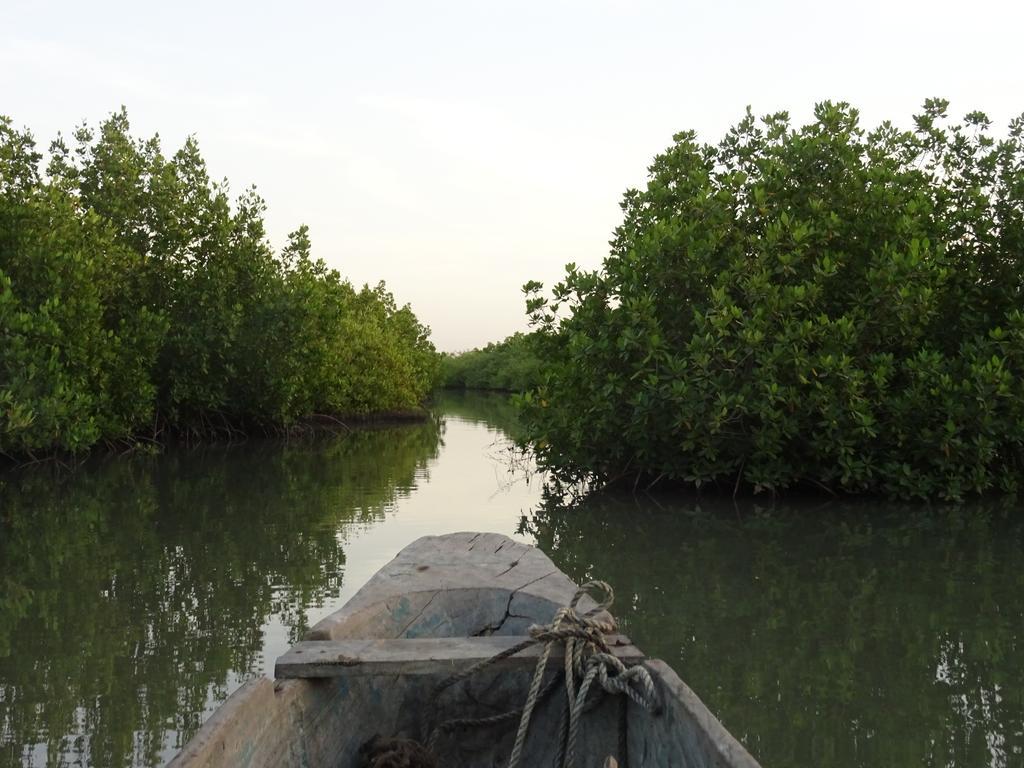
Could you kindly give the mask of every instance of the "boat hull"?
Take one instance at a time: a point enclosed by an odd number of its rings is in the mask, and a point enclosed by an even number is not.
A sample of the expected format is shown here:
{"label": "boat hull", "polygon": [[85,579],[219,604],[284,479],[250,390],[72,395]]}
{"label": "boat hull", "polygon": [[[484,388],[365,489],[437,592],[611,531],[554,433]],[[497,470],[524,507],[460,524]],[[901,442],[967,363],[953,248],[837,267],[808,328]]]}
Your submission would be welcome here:
{"label": "boat hull", "polygon": [[[357,765],[358,748],[375,735],[402,735],[423,739],[431,725],[451,718],[488,716],[522,705],[532,671],[527,668],[485,670],[436,699],[434,690],[449,673],[441,665],[434,674],[282,680],[257,679],[242,686],[211,717],[171,763],[171,768],[314,768]],[[525,635],[530,624],[546,623],[572,598],[577,586],[539,550],[497,534],[463,533],[417,539],[375,575],[343,608],[313,627],[307,640]],[[605,756],[619,754],[623,721],[631,766],[691,766],[703,768],[758,768],[758,764],[666,663],[647,659],[661,709],[655,716],[620,697],[605,697],[585,716],[577,766],[603,765]],[[499,727],[468,727],[438,742],[442,766],[491,766],[507,762],[515,724]],[[564,695],[558,693],[533,717],[523,766],[551,762]]]}

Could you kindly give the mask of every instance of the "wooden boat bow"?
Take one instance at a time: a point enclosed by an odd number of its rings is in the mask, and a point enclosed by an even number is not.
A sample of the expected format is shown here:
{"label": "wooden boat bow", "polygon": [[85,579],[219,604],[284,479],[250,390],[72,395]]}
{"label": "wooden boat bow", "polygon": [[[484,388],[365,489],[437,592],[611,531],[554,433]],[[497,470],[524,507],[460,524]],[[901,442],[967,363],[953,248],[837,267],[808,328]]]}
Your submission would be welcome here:
{"label": "wooden boat bow", "polygon": [[[345,606],[316,625],[306,637],[278,660],[276,682],[263,678],[245,684],[222,705],[171,763],[171,768],[312,768],[356,765],[360,748],[376,734],[421,734],[428,723],[447,718],[477,718],[522,705],[540,648],[529,649],[476,673],[449,696],[436,698],[438,682],[525,639],[532,624],[548,624],[572,599],[578,587],[538,549],[494,533],[461,533],[417,539],[374,575]],[[586,714],[576,765],[599,766],[622,749],[620,738],[626,738],[632,768],[652,766],[694,766],[700,768],[759,768],[758,764],[666,663],[647,658],[625,638],[613,639],[614,655],[628,665],[641,664],[654,682],[662,713],[653,717],[634,704],[617,704],[623,697],[605,697]],[[462,733],[442,757],[442,766],[504,765],[513,741],[508,729],[485,728]],[[532,726],[522,765],[550,763],[558,723],[556,717],[539,717]],[[583,596],[580,611],[594,611],[598,604]]]}

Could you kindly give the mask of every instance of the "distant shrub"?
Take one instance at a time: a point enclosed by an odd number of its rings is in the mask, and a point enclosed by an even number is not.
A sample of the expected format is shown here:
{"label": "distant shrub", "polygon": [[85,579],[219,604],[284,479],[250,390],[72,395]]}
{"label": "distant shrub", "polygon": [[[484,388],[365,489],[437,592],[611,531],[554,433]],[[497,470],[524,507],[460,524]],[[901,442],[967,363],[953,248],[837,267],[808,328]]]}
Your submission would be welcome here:
{"label": "distant shrub", "polygon": [[820,104],[812,124],[794,130],[784,112],[756,121],[749,113],[718,146],[700,145],[692,132],[678,134],[672,147],[653,161],[646,190],[628,190],[622,204],[625,216],[600,272],[581,272],[571,265],[549,301],[535,282],[527,286],[545,372],[545,383],[523,400],[527,427],[540,461],[566,478],[659,480],[773,491],[803,484],[850,492],[879,492],[898,497],[944,497],[1017,488],[1024,461],[1024,117],[1012,120],[1005,140],[992,139],[988,117],[973,111],[957,126],[946,121],[947,101],[929,100],[911,132],[886,123],[869,133],[860,128],[857,111],[846,104]]}
{"label": "distant shrub", "polygon": [[522,392],[539,384],[539,361],[534,350],[532,336],[516,333],[500,342],[492,343],[481,349],[475,349],[453,355],[443,355],[441,362],[441,380],[444,387],[455,389],[477,389]]}

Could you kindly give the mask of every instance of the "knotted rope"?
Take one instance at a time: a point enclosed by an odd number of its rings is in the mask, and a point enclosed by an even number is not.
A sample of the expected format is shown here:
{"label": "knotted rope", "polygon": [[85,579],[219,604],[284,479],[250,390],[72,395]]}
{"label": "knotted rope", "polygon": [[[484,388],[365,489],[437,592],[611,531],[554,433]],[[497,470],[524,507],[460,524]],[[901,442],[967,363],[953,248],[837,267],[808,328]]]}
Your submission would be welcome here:
{"label": "knotted rope", "polygon": [[[494,717],[448,721],[434,730],[429,745],[432,749],[440,731],[462,726],[493,724],[520,715],[519,725],[507,768],[518,768],[535,706],[554,690],[560,679],[564,679],[567,699],[559,731],[559,751],[554,764],[569,768],[573,766],[581,716],[587,702],[587,696],[595,680],[608,693],[625,695],[647,711],[654,711],[658,705],[654,685],[648,670],[641,665],[627,667],[613,654],[604,637],[614,633],[617,627],[615,620],[607,612],[614,600],[614,593],[610,585],[602,581],[591,581],[578,588],[569,605],[558,610],[549,625],[532,625],[528,630],[530,638],[445,680],[437,689],[435,697],[449,687],[483,669],[536,644],[544,643],[544,648],[538,660],[523,707]],[[559,644],[564,644],[564,673],[542,688],[542,683],[552,651]],[[605,596],[595,607],[583,613],[576,610],[579,602],[591,590],[601,590]]]}

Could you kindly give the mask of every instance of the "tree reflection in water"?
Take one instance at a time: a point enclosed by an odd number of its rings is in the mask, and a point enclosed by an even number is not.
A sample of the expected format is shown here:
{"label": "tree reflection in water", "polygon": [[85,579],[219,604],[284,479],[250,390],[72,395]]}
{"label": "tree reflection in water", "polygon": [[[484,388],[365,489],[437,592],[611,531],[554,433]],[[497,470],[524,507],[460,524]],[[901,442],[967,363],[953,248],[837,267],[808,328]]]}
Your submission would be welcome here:
{"label": "tree reflection in water", "polygon": [[211,704],[224,698],[239,678],[261,672],[265,625],[275,617],[294,639],[306,629],[306,607],[321,605],[338,594],[345,564],[345,527],[375,522],[421,478],[439,446],[439,422],[355,432],[334,438],[287,444],[277,442],[103,461],[70,474],[48,468],[8,473],[0,478],[0,765],[81,763],[95,766],[157,765],[196,730]]}
{"label": "tree reflection in water", "polygon": [[558,565],[578,581],[594,577],[611,581],[619,596],[616,608],[631,636],[649,653],[666,659],[766,766],[1020,766],[1024,739],[1024,601],[1024,522],[1012,503],[937,509],[862,503],[776,505],[770,509],[747,503],[642,496],[625,498],[598,494],[569,509],[551,500],[523,523]]}
{"label": "tree reflection in water", "polygon": [[[506,531],[537,496],[499,494],[509,459],[500,455],[516,425],[507,397],[460,394],[440,396],[433,422],[312,442],[272,443],[101,461],[68,475],[42,469],[0,475],[0,766],[83,764],[107,767],[158,765],[194,732],[206,714],[244,677],[262,672],[275,647],[302,634],[309,614],[338,600],[346,567],[360,583],[376,562],[419,534],[469,526]],[[1011,503],[928,509],[868,502],[759,505],[668,496],[626,498],[597,493],[572,508],[544,502],[525,518],[524,527],[571,577],[604,577],[617,588],[617,613],[644,650],[668,660],[762,761],[773,768],[927,766],[1010,768],[1021,764],[1024,745],[1024,600],[1024,521]],[[403,513],[380,521],[400,503]]]}

